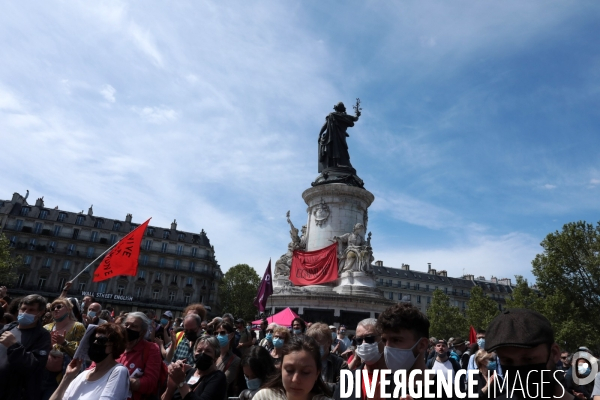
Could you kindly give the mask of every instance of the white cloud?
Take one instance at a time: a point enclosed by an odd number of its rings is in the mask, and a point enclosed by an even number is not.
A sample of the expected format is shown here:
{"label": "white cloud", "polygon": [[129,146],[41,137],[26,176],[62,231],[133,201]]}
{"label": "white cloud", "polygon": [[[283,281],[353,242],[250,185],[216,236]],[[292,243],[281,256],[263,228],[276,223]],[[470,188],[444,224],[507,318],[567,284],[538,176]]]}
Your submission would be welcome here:
{"label": "white cloud", "polygon": [[144,53],[149,56],[155,65],[161,67],[163,66],[163,58],[154,41],[153,35],[151,33],[148,29],[144,29],[134,22],[131,22],[128,31],[132,39],[134,44]]}
{"label": "white cloud", "polygon": [[592,178],[590,181],[591,186],[592,185],[596,185],[600,184],[600,179],[596,179]]}
{"label": "white cloud", "polygon": [[549,190],[555,189],[558,186],[550,184],[546,184],[542,187]]}
{"label": "white cloud", "polygon": [[112,85],[106,84],[105,84],[101,90],[100,92],[102,95],[108,102],[113,103],[116,101],[115,97],[116,89],[111,86]]}
{"label": "white cloud", "polygon": [[172,109],[160,106],[162,107],[155,107],[133,108],[138,112],[141,117],[147,121],[155,124],[159,124],[167,122],[176,120],[178,117],[178,112]]}

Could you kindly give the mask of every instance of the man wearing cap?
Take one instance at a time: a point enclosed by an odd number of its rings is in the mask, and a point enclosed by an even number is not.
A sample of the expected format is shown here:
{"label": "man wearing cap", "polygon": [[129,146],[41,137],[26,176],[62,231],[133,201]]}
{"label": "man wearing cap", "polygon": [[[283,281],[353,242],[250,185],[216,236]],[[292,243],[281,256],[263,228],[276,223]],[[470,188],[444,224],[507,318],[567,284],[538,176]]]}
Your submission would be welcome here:
{"label": "man wearing cap", "polygon": [[344,342],[338,338],[337,329],[334,325],[330,325],[329,327],[331,331],[332,341],[331,348],[331,352],[332,352],[338,355],[342,354],[346,349],[346,346]]}
{"label": "man wearing cap", "polygon": [[236,327],[240,338],[237,347],[241,354],[242,358],[246,357],[249,352],[250,348],[254,343],[254,341],[251,333],[247,330],[245,326],[245,321],[241,318],[236,319]]}
{"label": "man wearing cap", "polygon": [[456,337],[453,342],[453,348],[449,356],[460,364],[461,369],[466,369],[466,365],[468,362],[468,356],[465,364],[462,363],[463,355],[467,349],[466,341],[460,337]]}
{"label": "man wearing cap", "polygon": [[155,337],[160,339],[164,341],[170,337],[172,326],[173,315],[171,311],[165,311],[162,315],[155,333]]}
{"label": "man wearing cap", "polygon": [[442,371],[445,377],[447,376],[449,370],[451,373],[452,379],[454,379],[455,373],[459,371],[460,367],[459,363],[455,360],[449,357],[448,346],[444,339],[439,339],[435,347],[436,357],[429,360],[427,364],[427,368],[436,371]]}
{"label": "man wearing cap", "polygon": [[498,315],[489,325],[486,335],[485,350],[489,353],[495,351],[499,357],[504,375],[503,391],[496,398],[509,398],[534,399],[550,398],[568,400],[572,400],[573,396],[564,389],[558,378],[560,372],[556,374],[556,364],[560,358],[560,349],[554,340],[554,333],[549,321],[542,315],[536,311],[525,309],[509,309]]}

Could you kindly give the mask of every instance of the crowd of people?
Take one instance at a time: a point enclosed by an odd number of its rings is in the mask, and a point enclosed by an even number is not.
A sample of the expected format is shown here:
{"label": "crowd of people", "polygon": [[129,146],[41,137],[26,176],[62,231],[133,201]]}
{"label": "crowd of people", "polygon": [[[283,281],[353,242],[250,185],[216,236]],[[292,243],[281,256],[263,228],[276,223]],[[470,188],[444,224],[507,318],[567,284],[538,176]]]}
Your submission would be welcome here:
{"label": "crowd of people", "polygon": [[[289,327],[263,321],[258,328],[228,313],[208,321],[205,308],[200,304],[190,304],[178,319],[168,310],[158,317],[152,310],[116,314],[87,295],[80,301],[63,294],[50,303],[37,293],[12,300],[4,287],[0,289],[0,400],[72,400],[77,399],[126,400],[220,400],[230,398],[264,400],[313,400],[351,398],[383,398],[376,375],[376,370],[441,371],[452,376],[471,376],[460,382],[464,390],[473,380],[480,398],[511,398],[506,387],[513,387],[516,372],[528,377],[526,384],[536,395],[518,393],[513,397],[600,400],[600,374],[583,385],[576,383],[593,374],[593,362],[580,357],[581,353],[593,355],[588,348],[578,348],[578,359],[572,362],[572,355],[558,347],[548,319],[533,311],[518,309],[504,311],[484,330],[477,331],[477,341],[472,343],[462,338],[436,338],[429,335],[429,320],[415,307],[406,303],[395,304],[375,318],[368,318],[351,327],[330,325],[320,322],[309,323],[297,317]],[[353,371],[352,376],[359,376],[363,386],[355,385],[351,397],[342,396],[340,377],[343,370]],[[367,397],[365,386],[376,385],[375,395]],[[384,391],[391,396],[395,389],[393,381]],[[529,378],[529,371],[548,370]],[[493,390],[495,384],[507,383],[502,390]],[[461,370],[474,371],[471,375],[459,374]]]}

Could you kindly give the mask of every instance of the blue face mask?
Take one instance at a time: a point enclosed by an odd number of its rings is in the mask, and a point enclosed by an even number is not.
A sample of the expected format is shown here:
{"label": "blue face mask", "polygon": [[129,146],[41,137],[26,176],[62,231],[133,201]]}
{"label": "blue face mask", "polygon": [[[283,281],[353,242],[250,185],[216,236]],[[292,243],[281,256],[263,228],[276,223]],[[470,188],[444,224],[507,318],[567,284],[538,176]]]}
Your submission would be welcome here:
{"label": "blue face mask", "polygon": [[334,332],[332,332],[331,335],[333,340],[335,340],[337,338],[337,334]]}
{"label": "blue face mask", "polygon": [[487,367],[489,371],[495,371],[497,368],[497,362],[495,361],[489,361],[488,363],[488,367]]}
{"label": "blue face mask", "polygon": [[485,339],[483,338],[479,339],[477,339],[477,343],[480,348],[480,349],[484,349],[485,347]]}
{"label": "blue face mask", "polygon": [[271,333],[267,333],[265,337],[269,342],[272,342],[273,338],[273,334]]}
{"label": "blue face mask", "polygon": [[25,326],[33,324],[36,318],[36,315],[29,314],[25,313],[22,313],[18,315],[18,321],[19,325],[21,325]]}
{"label": "blue face mask", "polygon": [[167,319],[163,318],[160,320],[160,324],[164,326],[165,326],[170,322]]}
{"label": "blue face mask", "polygon": [[293,329],[293,333],[296,335],[298,335],[302,333],[303,332],[299,329]]}
{"label": "blue face mask", "polygon": [[284,342],[283,339],[279,338],[275,338],[277,339],[273,339],[272,342],[275,348],[279,348],[283,347]]}
{"label": "blue face mask", "polygon": [[251,390],[257,390],[260,388],[261,384],[262,383],[260,378],[250,379],[249,379],[246,377],[245,377],[247,388]]}
{"label": "blue face mask", "polygon": [[87,314],[89,318],[95,318],[96,314],[96,312],[94,311],[88,311],[88,314]]}
{"label": "blue face mask", "polygon": [[229,340],[228,335],[223,335],[219,334],[217,337],[217,339],[220,345],[220,347],[226,347],[229,342]]}

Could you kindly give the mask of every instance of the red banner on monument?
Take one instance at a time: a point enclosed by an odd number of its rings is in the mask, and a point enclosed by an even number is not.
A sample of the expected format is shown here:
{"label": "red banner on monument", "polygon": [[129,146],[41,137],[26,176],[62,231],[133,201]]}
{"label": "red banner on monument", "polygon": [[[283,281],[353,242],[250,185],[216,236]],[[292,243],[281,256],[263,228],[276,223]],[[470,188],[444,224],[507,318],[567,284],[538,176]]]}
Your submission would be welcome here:
{"label": "red banner on monument", "polygon": [[306,252],[295,250],[293,253],[292,263],[290,273],[290,281],[297,286],[302,286],[319,284],[334,281],[338,278],[338,265],[337,252],[338,244],[335,243],[325,248],[319,250]]}

